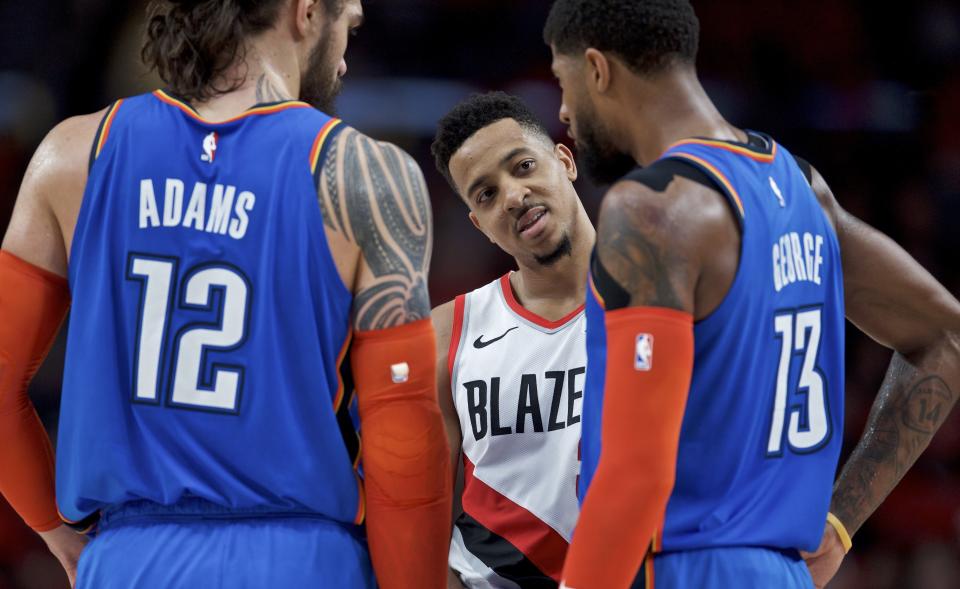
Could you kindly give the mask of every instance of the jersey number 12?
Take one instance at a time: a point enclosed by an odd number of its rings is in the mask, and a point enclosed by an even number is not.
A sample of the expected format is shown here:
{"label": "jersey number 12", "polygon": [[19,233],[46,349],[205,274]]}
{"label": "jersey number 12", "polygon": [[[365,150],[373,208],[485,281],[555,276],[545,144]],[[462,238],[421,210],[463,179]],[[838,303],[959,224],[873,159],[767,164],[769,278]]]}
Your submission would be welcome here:
{"label": "jersey number 12", "polygon": [[[165,381],[170,391],[168,405],[176,407],[234,413],[238,410],[244,372],[244,366],[221,362],[213,363],[206,378],[205,362],[208,351],[229,351],[240,347],[246,338],[248,305],[251,294],[248,279],[235,267],[222,263],[201,264],[191,268],[178,280],[178,259],[142,254],[130,254],[126,279],[142,283],[134,357],[134,400],[159,405],[161,384]],[[174,334],[170,334],[171,318],[175,312],[204,314],[208,319],[212,312],[216,318],[191,322],[183,326]],[[165,345],[172,358],[169,379],[161,376]],[[220,294],[218,303],[215,293]]]}

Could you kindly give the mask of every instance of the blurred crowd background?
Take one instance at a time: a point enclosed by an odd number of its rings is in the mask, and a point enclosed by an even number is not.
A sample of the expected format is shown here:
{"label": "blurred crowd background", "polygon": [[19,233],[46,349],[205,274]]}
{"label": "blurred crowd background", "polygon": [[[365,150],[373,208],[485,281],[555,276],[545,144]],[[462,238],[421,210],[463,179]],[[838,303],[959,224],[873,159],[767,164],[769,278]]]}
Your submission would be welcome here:
{"label": "blurred crowd background", "polygon": [[[956,295],[960,295],[960,41],[960,4],[954,0],[879,2],[872,0],[693,0],[703,28],[698,69],[711,96],[733,124],[768,132],[821,170],[844,207],[891,235]],[[467,210],[434,169],[428,150],[437,119],[470,92],[500,89],[520,95],[540,114],[559,142],[567,139],[556,115],[560,96],[549,70],[549,51],[540,38],[550,0],[367,0],[367,22],[347,52],[349,70],[337,113],[362,132],[399,143],[421,161],[431,187],[436,228],[430,290],[435,306],[509,271],[513,263],[469,224]],[[0,0],[0,228],[6,228],[26,164],[42,136],[63,117],[99,110],[115,99],[162,85],[138,63],[145,0]],[[943,589],[960,587],[960,412],[955,413],[905,480],[855,538],[854,547],[832,589]],[[0,499],[0,589],[65,588],[67,579],[39,540]],[[845,458],[860,434],[891,354],[849,327]],[[55,440],[63,351],[62,336],[30,390],[40,414]],[[591,216],[596,212],[603,189],[579,180],[578,188]]]}

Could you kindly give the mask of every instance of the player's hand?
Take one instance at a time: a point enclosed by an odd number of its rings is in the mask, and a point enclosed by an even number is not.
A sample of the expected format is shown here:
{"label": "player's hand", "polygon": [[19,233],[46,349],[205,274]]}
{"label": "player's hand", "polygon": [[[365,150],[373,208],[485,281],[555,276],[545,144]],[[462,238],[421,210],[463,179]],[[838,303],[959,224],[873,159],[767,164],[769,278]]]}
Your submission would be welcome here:
{"label": "player's hand", "polygon": [[447,583],[447,589],[465,589],[465,588],[456,572],[448,568]]}
{"label": "player's hand", "polygon": [[71,588],[76,584],[77,564],[82,551],[88,541],[87,537],[76,532],[67,526],[62,525],[52,530],[39,533],[52,553],[62,565],[67,574]]}
{"label": "player's hand", "polygon": [[835,529],[830,524],[826,522],[821,544],[815,553],[801,552],[811,574],[816,589],[823,589],[835,575],[839,569],[845,555],[843,545]]}

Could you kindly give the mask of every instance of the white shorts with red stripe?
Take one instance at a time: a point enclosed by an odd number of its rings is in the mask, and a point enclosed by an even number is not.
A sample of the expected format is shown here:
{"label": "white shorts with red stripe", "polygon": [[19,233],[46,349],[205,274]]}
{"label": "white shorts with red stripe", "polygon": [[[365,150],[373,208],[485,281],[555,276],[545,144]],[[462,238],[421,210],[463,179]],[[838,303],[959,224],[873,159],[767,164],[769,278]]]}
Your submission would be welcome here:
{"label": "white shorts with red stripe", "polygon": [[461,424],[464,467],[463,515],[458,519],[451,546],[450,564],[469,588],[557,587],[564,558],[578,513],[576,487],[579,463],[580,420],[586,363],[585,320],[582,306],[558,321],[547,320],[522,307],[513,295],[508,275],[456,299],[449,362],[453,400]]}

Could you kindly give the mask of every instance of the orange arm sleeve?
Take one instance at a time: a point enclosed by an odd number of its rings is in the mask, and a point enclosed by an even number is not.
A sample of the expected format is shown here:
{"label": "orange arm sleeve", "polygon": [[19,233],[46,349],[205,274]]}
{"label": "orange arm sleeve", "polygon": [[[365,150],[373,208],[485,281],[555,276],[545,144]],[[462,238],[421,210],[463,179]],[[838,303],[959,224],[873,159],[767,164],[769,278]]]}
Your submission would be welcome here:
{"label": "orange arm sleeve", "polygon": [[54,475],[54,453],[49,439],[27,394],[27,387],[46,355],[62,323],[69,305],[69,290],[65,279],[28,263],[5,251],[0,251],[0,492],[28,525],[37,531],[48,531],[60,525],[55,498]]}
{"label": "orange arm sleeve", "polygon": [[351,354],[351,362],[357,389],[362,435],[362,455],[366,494],[366,526],[372,561],[381,589],[441,589],[445,587],[451,524],[452,494],[448,444],[437,400],[435,373],[436,361],[435,335],[430,319],[388,329],[356,333]]}
{"label": "orange arm sleeve", "polygon": [[657,527],[661,525],[674,481],[678,441],[693,367],[693,340],[692,317],[687,313],[661,308],[642,307],[617,310],[606,314],[607,344],[606,380],[602,418],[601,453],[596,473],[586,496],[564,567],[563,579],[569,589],[616,589],[629,587],[637,574]]}

